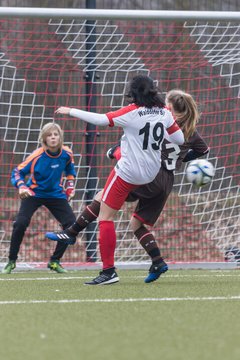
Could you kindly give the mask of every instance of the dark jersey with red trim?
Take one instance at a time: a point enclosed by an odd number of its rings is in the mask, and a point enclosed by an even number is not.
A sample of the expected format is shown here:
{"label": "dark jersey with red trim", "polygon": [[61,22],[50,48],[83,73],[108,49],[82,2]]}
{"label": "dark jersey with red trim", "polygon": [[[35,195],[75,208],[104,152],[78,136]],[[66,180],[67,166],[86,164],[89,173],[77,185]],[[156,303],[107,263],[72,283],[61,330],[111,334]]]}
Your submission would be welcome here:
{"label": "dark jersey with red trim", "polygon": [[203,154],[207,153],[209,149],[208,146],[196,129],[192,136],[182,145],[178,145],[171,143],[165,139],[162,145],[162,152],[161,156],[162,160],[162,166],[171,171],[177,170],[181,167],[183,160],[187,154],[190,149],[195,151],[196,153]]}

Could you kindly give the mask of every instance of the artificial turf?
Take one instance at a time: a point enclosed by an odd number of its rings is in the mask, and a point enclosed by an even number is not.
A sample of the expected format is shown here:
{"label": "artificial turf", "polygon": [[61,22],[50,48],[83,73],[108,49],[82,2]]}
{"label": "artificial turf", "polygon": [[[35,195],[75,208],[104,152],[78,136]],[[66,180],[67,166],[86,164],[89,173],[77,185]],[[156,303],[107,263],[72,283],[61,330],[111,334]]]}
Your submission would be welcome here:
{"label": "artificial turf", "polygon": [[14,273],[7,275],[0,275],[0,307],[1,321],[0,334],[1,340],[0,359],[16,360],[73,360],[77,359],[92,360],[129,360],[153,360],[157,359],[172,360],[213,360],[240,359],[240,349],[238,338],[240,327],[239,319],[240,301],[240,293],[239,286],[240,274],[238,270],[217,271],[213,270],[174,270],[164,274],[156,283],[144,284],[145,271],[119,270],[120,282],[112,285],[98,286],[85,286],[84,281],[95,276],[97,271],[70,271],[66,274],[57,274],[45,271]]}

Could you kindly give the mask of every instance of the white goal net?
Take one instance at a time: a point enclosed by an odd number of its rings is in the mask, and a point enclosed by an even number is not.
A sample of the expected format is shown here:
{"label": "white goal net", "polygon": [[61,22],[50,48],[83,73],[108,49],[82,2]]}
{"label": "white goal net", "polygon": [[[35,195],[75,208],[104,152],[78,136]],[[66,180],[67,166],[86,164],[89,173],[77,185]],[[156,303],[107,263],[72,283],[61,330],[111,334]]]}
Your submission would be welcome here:
{"label": "white goal net", "polygon": [[[0,257],[4,262],[7,257],[13,220],[19,205],[16,192],[9,182],[11,170],[38,146],[39,129],[46,123],[54,119],[53,114],[57,107],[63,105],[104,112],[124,106],[124,95],[128,80],[137,73],[146,73],[154,78],[164,93],[174,88],[180,88],[192,94],[199,106],[202,113],[199,130],[211,148],[209,159],[216,168],[216,175],[211,183],[199,189],[190,185],[185,178],[185,168],[176,174],[174,189],[162,214],[152,230],[161,248],[163,256],[173,262],[224,261],[226,250],[240,248],[239,192],[240,140],[239,134],[240,60],[240,27],[238,22],[217,21],[180,22],[153,20],[90,20],[74,19],[10,18],[0,18],[1,31],[0,40],[0,112],[1,156],[2,160],[1,175],[1,232]],[[76,214],[80,213],[98,190],[102,188],[113,164],[105,155],[109,147],[117,142],[122,134],[120,130],[87,129],[85,124],[73,118],[59,117],[55,119],[65,131],[65,143],[73,149],[77,173],[77,193],[72,205]],[[58,229],[56,222],[46,211],[40,210],[34,216],[21,248],[20,260],[26,262],[47,261],[51,245],[44,237],[44,232]],[[149,261],[148,256],[137,242],[129,228],[129,220],[135,204],[125,204],[116,219],[117,243],[116,262],[139,263]],[[97,223],[80,234],[77,245],[68,249],[64,259],[70,262],[99,261],[97,234]],[[92,149],[90,154],[86,152],[86,145]]]}

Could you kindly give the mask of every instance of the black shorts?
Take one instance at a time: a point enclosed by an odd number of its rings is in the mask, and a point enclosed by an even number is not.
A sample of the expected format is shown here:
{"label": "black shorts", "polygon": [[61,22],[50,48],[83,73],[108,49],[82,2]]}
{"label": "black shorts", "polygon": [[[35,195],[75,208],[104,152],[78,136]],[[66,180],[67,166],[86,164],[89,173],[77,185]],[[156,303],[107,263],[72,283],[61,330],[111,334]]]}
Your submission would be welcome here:
{"label": "black shorts", "polygon": [[168,198],[168,197],[172,190],[174,181],[174,173],[165,169],[166,168],[162,167],[159,172],[155,179],[150,183],[139,187],[135,190],[130,193],[126,201],[131,202],[138,200],[138,203],[133,214],[134,217],[138,218],[141,222],[152,226],[156,222],[162,211]]}
{"label": "black shorts", "polygon": [[45,206],[55,218],[62,226],[63,230],[73,224],[76,218],[71,207],[66,199],[62,198],[40,198],[32,196],[21,201],[20,208],[16,219],[17,221],[20,217],[24,223],[28,226],[34,213],[42,206]]}

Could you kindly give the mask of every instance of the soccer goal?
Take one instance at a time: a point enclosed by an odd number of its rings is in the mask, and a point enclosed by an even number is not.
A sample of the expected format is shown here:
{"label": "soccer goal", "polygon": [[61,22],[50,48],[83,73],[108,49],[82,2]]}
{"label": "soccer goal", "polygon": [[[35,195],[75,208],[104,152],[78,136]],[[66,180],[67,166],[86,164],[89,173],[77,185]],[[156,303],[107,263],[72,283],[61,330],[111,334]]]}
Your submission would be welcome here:
{"label": "soccer goal", "polygon": [[[198,128],[211,149],[208,159],[216,166],[216,175],[211,183],[201,188],[197,188],[187,183],[184,167],[176,175],[174,189],[162,214],[152,230],[161,247],[162,255],[172,264],[225,263],[227,253],[229,260],[237,261],[236,253],[240,247],[240,198],[239,194],[240,164],[240,117],[239,108],[240,86],[240,13],[152,11],[136,11],[73,9],[1,8],[0,29],[0,96],[1,169],[0,262],[6,262],[13,221],[19,207],[17,193],[10,183],[10,171],[38,146],[39,129],[46,123],[54,120],[64,129],[65,143],[73,149],[77,173],[77,186],[76,197],[71,203],[77,215],[103,186],[115,161],[106,158],[107,149],[117,142],[122,134],[120,129],[95,128],[76,119],[64,116],[54,116],[54,110],[59,106],[69,106],[99,112],[108,112],[124,105],[124,95],[128,79],[139,73],[148,74],[157,81],[159,89],[164,93],[177,87],[192,94],[199,106],[202,115]],[[54,244],[43,237],[46,231],[58,230],[58,223],[42,208],[34,216],[25,236],[19,255],[19,261],[26,263],[45,263]],[[115,220],[117,235],[116,261],[120,264],[141,265],[150,260],[129,229],[129,220],[135,204],[125,204]],[[71,263],[99,262],[97,223],[96,222],[79,235],[77,245],[71,246],[65,254],[63,261]]]}

